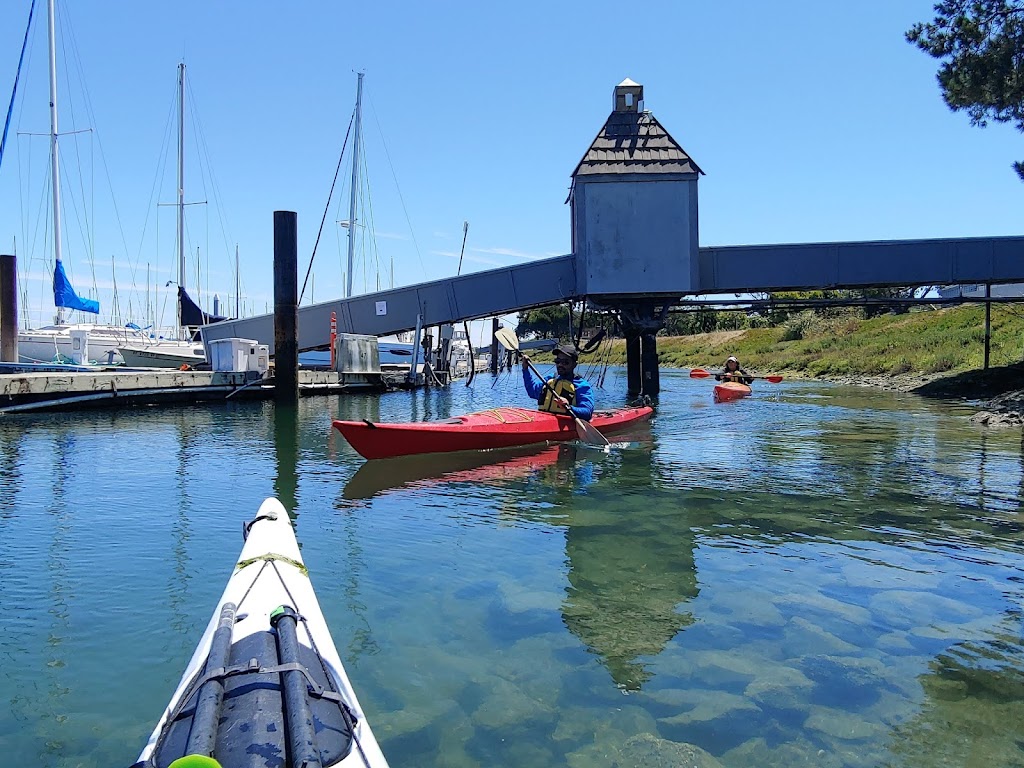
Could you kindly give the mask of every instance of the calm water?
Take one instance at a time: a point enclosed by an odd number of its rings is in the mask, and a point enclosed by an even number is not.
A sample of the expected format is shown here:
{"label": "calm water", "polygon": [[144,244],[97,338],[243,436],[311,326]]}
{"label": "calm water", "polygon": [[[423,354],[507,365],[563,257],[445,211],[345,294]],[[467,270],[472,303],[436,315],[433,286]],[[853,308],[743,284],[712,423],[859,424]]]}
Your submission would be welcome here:
{"label": "calm water", "polygon": [[[910,396],[808,383],[764,384],[749,400],[715,406],[709,383],[666,371],[658,418],[608,454],[566,446],[496,455],[492,464],[458,458],[366,465],[329,426],[332,417],[408,420],[442,417],[501,404],[527,404],[516,376],[479,377],[472,389],[303,400],[296,414],[263,404],[5,418],[0,422],[0,750],[3,765],[102,767],[131,765],[164,707],[213,609],[241,546],[240,526],[268,494],[295,510],[298,537],[334,638],[392,766],[1024,766],[1020,725],[1024,718],[1021,431],[985,432],[970,425],[963,410]],[[599,397],[606,406],[624,402],[624,376],[613,371]]]}

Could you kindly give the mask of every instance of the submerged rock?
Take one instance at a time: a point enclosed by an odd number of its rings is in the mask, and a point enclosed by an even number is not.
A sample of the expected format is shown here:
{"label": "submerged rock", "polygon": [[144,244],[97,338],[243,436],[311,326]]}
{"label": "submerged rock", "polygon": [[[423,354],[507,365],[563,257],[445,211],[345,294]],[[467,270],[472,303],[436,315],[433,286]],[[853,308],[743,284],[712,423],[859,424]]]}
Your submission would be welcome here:
{"label": "submerged rock", "polygon": [[568,763],[571,768],[591,768],[595,766],[607,766],[611,768],[723,768],[721,762],[708,752],[692,744],[665,740],[648,732],[632,736],[619,744],[593,745],[568,755]]}

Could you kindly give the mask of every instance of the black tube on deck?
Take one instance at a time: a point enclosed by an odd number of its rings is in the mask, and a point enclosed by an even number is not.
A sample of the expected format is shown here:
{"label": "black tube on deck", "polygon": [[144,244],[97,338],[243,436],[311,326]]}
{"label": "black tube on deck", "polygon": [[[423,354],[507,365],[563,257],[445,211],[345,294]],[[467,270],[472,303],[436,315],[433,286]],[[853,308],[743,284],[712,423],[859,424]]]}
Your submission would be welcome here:
{"label": "black tube on deck", "polygon": [[0,258],[0,361],[19,363],[18,346],[17,287],[16,255],[2,254]]}
{"label": "black tube on deck", "polygon": [[288,211],[274,211],[274,260],[275,398],[277,402],[298,402],[298,284],[297,261],[297,213]]}
{"label": "black tube on deck", "polygon": [[[222,702],[224,693],[224,683],[222,678],[205,682],[196,696],[196,707],[185,753],[214,757]],[[232,641],[232,632],[235,620],[236,604],[227,602],[222,605],[218,626],[214,633],[205,668],[206,673],[228,666]]]}
{"label": "black tube on deck", "polygon": [[[290,765],[312,768],[321,768],[320,754],[315,743],[315,732],[307,698],[307,682],[302,672],[296,671],[281,672],[284,697],[285,717],[289,747]],[[283,664],[299,663],[299,646],[296,629],[298,616],[290,606],[281,606],[271,614],[271,625],[276,631],[279,661]]]}

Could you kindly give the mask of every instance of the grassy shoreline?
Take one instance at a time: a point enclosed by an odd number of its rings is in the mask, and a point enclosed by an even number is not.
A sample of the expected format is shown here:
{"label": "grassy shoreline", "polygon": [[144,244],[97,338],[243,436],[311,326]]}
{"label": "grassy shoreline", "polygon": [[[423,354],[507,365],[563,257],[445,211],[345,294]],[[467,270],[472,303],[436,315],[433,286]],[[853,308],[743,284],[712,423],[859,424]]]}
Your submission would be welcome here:
{"label": "grassy shoreline", "polygon": [[[812,378],[839,378],[851,376],[916,376],[931,378],[979,369],[983,367],[984,343],[984,308],[976,306],[964,306],[861,319],[852,312],[824,318],[806,311],[779,326],[738,331],[723,331],[690,336],[657,338],[660,365],[677,368],[719,368],[728,355],[737,355],[746,370],[763,374],[775,373]],[[1024,361],[1024,310],[1014,305],[994,305],[991,314],[990,366],[1004,366]],[[625,341],[617,338],[599,357],[612,364],[625,364]]]}

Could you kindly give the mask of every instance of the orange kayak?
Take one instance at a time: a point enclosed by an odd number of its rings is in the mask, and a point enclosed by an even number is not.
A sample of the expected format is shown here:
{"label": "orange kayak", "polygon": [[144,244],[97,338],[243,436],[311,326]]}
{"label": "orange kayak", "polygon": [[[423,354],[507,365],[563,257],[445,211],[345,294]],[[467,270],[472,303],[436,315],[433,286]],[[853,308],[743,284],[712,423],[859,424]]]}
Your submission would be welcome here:
{"label": "orange kayak", "polygon": [[739,399],[750,395],[752,390],[750,386],[737,382],[724,382],[714,386],[714,397],[716,402],[725,402]]}
{"label": "orange kayak", "polygon": [[[578,439],[575,423],[571,417],[528,409],[502,407],[437,421],[387,424],[364,421],[333,421],[333,427],[339,430],[357,452],[367,459],[378,459],[417,454],[501,448],[553,441],[564,441]],[[645,406],[597,411],[589,423],[603,433],[613,432],[649,419],[653,413],[653,408]]]}

